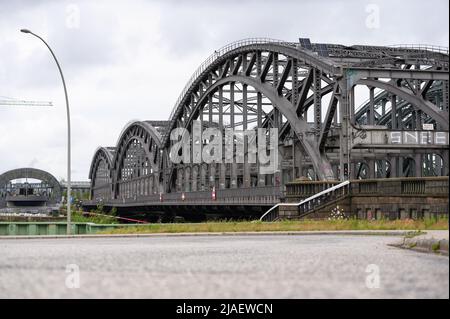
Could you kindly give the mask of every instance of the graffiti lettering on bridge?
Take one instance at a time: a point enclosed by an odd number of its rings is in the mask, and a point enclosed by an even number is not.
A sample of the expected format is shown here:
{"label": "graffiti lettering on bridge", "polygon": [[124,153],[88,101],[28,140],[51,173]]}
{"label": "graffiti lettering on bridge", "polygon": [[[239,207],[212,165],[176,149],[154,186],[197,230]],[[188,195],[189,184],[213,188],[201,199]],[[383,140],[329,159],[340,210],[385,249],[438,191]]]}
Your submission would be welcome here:
{"label": "graffiti lettering on bridge", "polygon": [[449,145],[449,132],[417,131],[393,131],[389,133],[388,144],[409,144],[413,145],[417,144],[424,145]]}

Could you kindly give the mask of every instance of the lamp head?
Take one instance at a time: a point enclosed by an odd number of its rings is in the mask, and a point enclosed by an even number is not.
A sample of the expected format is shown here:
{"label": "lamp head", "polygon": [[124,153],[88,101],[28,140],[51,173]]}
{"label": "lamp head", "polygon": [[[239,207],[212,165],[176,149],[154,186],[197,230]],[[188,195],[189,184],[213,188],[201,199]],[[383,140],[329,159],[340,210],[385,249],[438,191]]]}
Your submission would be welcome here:
{"label": "lamp head", "polygon": [[21,29],[20,31],[24,33],[31,33],[31,31],[27,29]]}

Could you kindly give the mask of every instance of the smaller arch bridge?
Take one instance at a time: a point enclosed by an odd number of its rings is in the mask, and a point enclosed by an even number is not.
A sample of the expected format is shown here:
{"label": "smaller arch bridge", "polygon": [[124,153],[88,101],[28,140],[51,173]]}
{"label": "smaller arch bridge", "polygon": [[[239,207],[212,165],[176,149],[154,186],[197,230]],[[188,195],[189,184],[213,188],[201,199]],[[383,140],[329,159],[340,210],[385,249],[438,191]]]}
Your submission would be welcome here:
{"label": "smaller arch bridge", "polygon": [[0,175],[0,211],[13,212],[21,211],[40,212],[48,212],[58,208],[62,198],[62,188],[60,184],[54,176],[47,172],[39,169],[31,168],[20,168],[8,171]]}

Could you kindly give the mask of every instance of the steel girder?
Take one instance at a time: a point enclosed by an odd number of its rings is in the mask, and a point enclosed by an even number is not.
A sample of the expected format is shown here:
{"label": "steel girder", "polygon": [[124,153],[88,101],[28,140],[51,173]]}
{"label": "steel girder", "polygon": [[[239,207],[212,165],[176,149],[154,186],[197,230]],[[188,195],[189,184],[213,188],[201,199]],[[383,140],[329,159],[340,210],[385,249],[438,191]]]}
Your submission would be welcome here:
{"label": "steel girder", "polygon": [[448,112],[439,109],[432,103],[422,98],[424,97],[413,94],[404,88],[395,86],[381,81],[370,79],[357,80],[356,84],[367,85],[367,86],[380,88],[392,94],[397,96],[406,101],[412,104],[422,111],[430,116],[438,122],[443,128],[448,130],[449,126],[449,117]]}

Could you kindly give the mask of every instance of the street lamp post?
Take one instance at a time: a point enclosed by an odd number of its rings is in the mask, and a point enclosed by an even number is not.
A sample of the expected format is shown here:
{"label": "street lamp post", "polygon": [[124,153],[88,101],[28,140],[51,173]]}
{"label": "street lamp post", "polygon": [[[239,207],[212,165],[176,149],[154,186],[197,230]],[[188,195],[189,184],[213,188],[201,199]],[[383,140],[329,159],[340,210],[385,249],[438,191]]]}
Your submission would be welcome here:
{"label": "street lamp post", "polygon": [[48,48],[54,59],[58,68],[62,81],[65,95],[67,118],[67,136],[68,140],[67,151],[67,234],[70,235],[71,233],[71,202],[70,204],[71,198],[71,135],[70,114],[68,96],[64,77],[59,63],[54,53],[50,47],[46,42],[46,41],[39,36],[27,29],[21,29],[20,31],[24,33],[30,34],[36,37],[42,41],[46,46]]}

